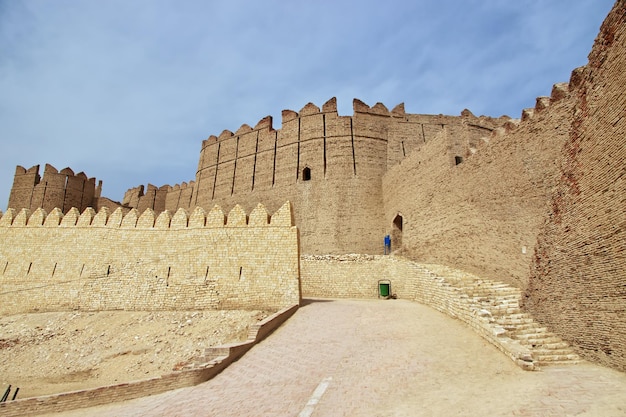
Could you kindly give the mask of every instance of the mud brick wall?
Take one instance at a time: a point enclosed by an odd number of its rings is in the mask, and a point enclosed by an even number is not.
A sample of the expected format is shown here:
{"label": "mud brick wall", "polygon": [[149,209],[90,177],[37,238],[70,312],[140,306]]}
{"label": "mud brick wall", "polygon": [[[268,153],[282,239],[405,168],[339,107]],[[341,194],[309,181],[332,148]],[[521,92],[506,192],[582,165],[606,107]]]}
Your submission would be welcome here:
{"label": "mud brick wall", "polygon": [[553,86],[552,96],[538,98],[536,108],[525,110],[522,120],[510,120],[503,128],[472,144],[473,154],[461,154],[462,162],[456,165],[450,161],[451,155],[460,153],[449,150],[460,135],[448,127],[440,131],[440,139],[429,142],[386,173],[383,182],[386,232],[393,236],[392,250],[401,249],[405,255],[423,262],[446,264],[492,279],[506,282],[525,289],[535,241],[547,209],[549,198],[559,176],[557,161],[563,144],[567,137],[572,104],[566,83]]}
{"label": "mud brick wall", "polygon": [[69,168],[65,168],[59,172],[53,165],[46,164],[42,178],[39,174],[39,165],[33,166],[27,170],[20,166],[16,167],[13,186],[9,198],[8,207],[18,210],[25,208],[33,211],[41,207],[48,212],[57,207],[63,212],[68,212],[73,206],[81,211],[88,207],[95,207],[101,191],[101,182],[96,187],[96,179],[87,177],[83,172],[76,174]]}
{"label": "mud brick wall", "polygon": [[31,214],[25,209],[16,214],[14,210],[8,210],[0,221],[0,314],[9,314],[39,311],[96,310],[277,309],[300,302],[298,230],[293,226],[291,209],[287,202],[271,218],[263,206],[259,205],[248,215],[237,205],[227,216],[217,207],[207,214],[199,208],[189,216],[182,209],[172,216],[167,210],[158,216],[149,208],[140,217],[135,209],[124,215],[120,208],[111,213],[105,207],[98,213],[89,208],[81,214],[75,208],[64,215],[57,208],[47,215],[42,208]]}
{"label": "mud brick wall", "polygon": [[454,164],[453,152],[468,153],[469,145],[477,142],[479,136],[490,133],[500,121],[475,117],[468,112],[461,117],[455,116],[406,114],[402,104],[390,111],[380,103],[371,107],[358,100],[353,100],[354,116],[338,116],[335,98],[331,99],[320,108],[310,103],[298,112],[287,110],[283,111],[281,129],[273,129],[271,116],[263,119],[253,128],[245,124],[235,132],[225,131],[217,137],[213,136],[203,142],[193,193],[190,203],[207,209],[216,203],[223,207],[231,207],[237,202],[248,210],[255,201],[264,201],[271,210],[286,199],[292,202],[296,224],[301,230],[302,252],[311,254],[380,253],[382,249],[381,243],[384,236],[382,177],[389,167],[394,165],[427,142],[434,140],[444,128],[452,129],[459,134],[454,138],[458,149],[450,145],[449,163]]}
{"label": "mud brick wall", "polygon": [[626,371],[626,92],[626,2],[618,1],[602,26],[586,65],[573,72],[570,84],[571,92],[575,99],[574,117],[565,146],[560,156],[561,163],[558,187],[551,200],[550,209],[537,243],[527,294],[527,308],[540,320],[560,332],[561,336],[578,348],[578,353],[589,359]]}

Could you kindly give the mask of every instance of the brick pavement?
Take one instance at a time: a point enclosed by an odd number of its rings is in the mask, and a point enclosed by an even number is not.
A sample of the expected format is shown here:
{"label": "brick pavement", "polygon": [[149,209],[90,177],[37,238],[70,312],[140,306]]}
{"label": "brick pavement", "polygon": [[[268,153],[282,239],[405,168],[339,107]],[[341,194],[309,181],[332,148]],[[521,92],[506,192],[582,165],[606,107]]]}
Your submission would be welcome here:
{"label": "brick pavement", "polygon": [[461,323],[420,304],[403,300],[313,300],[308,302],[282,327],[211,381],[195,386],[126,402],[56,414],[57,417],[98,416],[391,416],[591,416],[626,416],[626,374],[586,363],[548,368],[538,372],[524,371]]}

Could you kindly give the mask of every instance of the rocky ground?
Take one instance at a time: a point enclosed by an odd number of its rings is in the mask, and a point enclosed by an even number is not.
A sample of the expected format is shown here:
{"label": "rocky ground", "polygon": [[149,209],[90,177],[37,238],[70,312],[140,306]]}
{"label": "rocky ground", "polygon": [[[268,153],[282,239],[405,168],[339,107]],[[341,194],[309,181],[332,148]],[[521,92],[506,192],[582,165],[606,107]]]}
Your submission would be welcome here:
{"label": "rocky ground", "polygon": [[249,325],[263,319],[272,313],[263,311],[170,311],[144,312],[111,311],[107,312],[67,312],[23,314],[0,318],[0,396],[9,384],[20,389],[17,399],[100,386],[161,375],[201,353],[204,348],[247,339]]}

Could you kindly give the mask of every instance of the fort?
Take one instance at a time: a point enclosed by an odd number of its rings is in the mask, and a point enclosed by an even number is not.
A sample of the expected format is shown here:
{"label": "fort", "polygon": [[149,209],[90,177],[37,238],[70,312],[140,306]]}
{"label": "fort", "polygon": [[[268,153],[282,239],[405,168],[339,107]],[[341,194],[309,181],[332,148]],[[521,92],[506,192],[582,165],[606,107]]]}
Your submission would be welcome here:
{"label": "fort", "polygon": [[[380,103],[371,106],[354,99],[352,116],[339,116],[334,98],[319,107],[310,102],[299,111],[283,110],[281,128],[274,128],[272,117],[203,140],[195,180],[172,186],[138,186],[128,190],[120,203],[101,195],[101,184],[67,168],[59,171],[48,165],[40,179],[38,165],[28,169],[17,167],[8,207],[0,221],[0,289],[23,289],[22,295],[0,296],[2,313],[67,309],[236,308],[255,306],[278,309],[299,303],[301,297],[377,297],[377,278],[390,275],[398,296],[424,301],[429,290],[406,269],[408,264],[439,265],[430,271],[445,276],[451,269],[507,286],[519,298],[518,313],[530,314],[566,342],[583,358],[626,372],[626,104],[626,3],[618,0],[600,29],[586,65],[573,70],[569,82],[554,84],[549,96],[537,97],[535,107],[522,110],[521,118],[475,116],[467,109],[458,116],[407,114],[401,104],[390,110]],[[382,258],[384,236],[389,235],[394,257]],[[47,295],[32,288],[35,282],[53,284]],[[62,260],[62,250],[76,252],[76,259]],[[478,297],[474,279],[469,297]],[[432,303],[450,292],[432,295]]]}

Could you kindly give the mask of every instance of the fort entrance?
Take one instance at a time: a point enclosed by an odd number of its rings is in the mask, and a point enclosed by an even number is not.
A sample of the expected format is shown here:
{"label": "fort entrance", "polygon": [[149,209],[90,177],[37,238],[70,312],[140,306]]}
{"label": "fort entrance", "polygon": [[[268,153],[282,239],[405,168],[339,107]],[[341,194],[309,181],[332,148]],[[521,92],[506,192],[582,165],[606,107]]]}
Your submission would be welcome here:
{"label": "fort entrance", "polygon": [[401,248],[402,244],[403,217],[399,212],[393,220],[392,224],[391,241],[392,250],[395,250]]}

